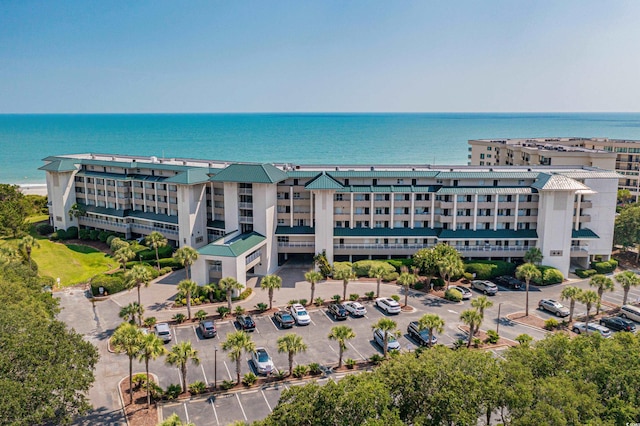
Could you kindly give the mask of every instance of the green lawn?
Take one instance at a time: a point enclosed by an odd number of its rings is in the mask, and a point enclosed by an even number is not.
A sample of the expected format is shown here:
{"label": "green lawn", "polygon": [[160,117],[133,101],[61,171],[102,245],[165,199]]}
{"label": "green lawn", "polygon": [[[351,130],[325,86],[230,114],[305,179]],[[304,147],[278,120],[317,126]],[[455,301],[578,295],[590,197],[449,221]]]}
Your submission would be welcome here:
{"label": "green lawn", "polygon": [[34,224],[40,222],[44,222],[48,220],[49,216],[45,214],[41,215],[39,215],[29,216],[26,220],[27,223]]}

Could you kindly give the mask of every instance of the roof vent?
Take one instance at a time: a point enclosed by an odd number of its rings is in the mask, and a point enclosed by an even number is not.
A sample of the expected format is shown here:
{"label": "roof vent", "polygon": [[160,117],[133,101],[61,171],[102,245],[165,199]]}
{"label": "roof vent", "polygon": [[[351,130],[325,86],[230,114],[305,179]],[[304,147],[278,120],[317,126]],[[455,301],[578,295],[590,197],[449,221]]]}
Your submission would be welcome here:
{"label": "roof vent", "polygon": [[374,166],[371,166],[370,169],[372,171],[374,171]]}
{"label": "roof vent", "polygon": [[158,163],[158,158],[155,156],[151,156],[150,159],[152,163]]}

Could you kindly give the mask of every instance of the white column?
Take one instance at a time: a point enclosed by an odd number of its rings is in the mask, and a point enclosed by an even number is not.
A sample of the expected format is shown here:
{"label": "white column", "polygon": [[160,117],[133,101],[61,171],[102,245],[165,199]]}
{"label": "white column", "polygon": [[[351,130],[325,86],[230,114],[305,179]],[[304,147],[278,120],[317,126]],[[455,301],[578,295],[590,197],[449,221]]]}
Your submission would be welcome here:
{"label": "white column", "polygon": [[143,207],[143,211],[146,212],[147,212],[146,193],[145,182],[143,182],[142,185],[142,191]]}
{"label": "white column", "polygon": [[168,207],[167,208],[167,213],[170,217],[171,215],[171,208],[169,186],[168,184],[165,184],[166,192],[166,203]]}
{"label": "white column", "polygon": [[577,194],[577,203],[575,219],[575,225],[574,229],[577,230],[579,229],[579,224],[580,212],[581,204],[582,194]]}
{"label": "white column", "polygon": [[353,229],[354,227],[354,193],[351,192],[350,195],[350,229]]}
{"label": "white column", "polygon": [[372,192],[370,195],[370,229],[373,229],[374,227],[374,195]]}
{"label": "white column", "polygon": [[97,180],[98,179],[94,178],[94,196],[95,204],[97,207],[98,203],[98,199],[97,184]]}
{"label": "white column", "polygon": [[517,230],[518,224],[518,217],[519,205],[519,201],[520,195],[518,194],[515,195],[516,199],[516,202],[514,218],[514,230]]}
{"label": "white column", "polygon": [[310,191],[310,226],[313,227],[314,227],[314,195],[313,191]]}
{"label": "white column", "polygon": [[290,212],[290,226],[294,226],[294,215],[293,196],[293,187],[291,187],[289,188],[289,192],[290,198],[289,196]]}
{"label": "white column", "polygon": [[453,200],[453,217],[452,230],[456,230],[457,228],[457,195],[453,195],[454,199]]}
{"label": "white column", "polygon": [[415,217],[414,219],[415,211],[415,193],[411,193],[411,197],[410,202],[411,200],[410,215],[410,228],[413,229],[414,229],[414,223]]}
{"label": "white column", "polygon": [[[158,213],[159,213],[158,200],[158,182],[154,183],[154,188],[155,206],[155,212]],[[206,207],[206,202],[205,205]]]}
{"label": "white column", "polygon": [[474,231],[477,230],[477,222],[478,202],[478,196],[477,192],[474,196],[474,205],[473,224],[473,229]]}
{"label": "white column", "polygon": [[433,194],[430,194],[431,200],[431,212],[430,229],[434,229],[435,217],[435,194],[431,193]]}
{"label": "white column", "polygon": [[390,229],[393,229],[394,227],[394,193],[390,193],[390,213],[391,217],[390,222]]}
{"label": "white column", "polygon": [[497,230],[498,214],[498,194],[495,194],[496,199],[495,197],[494,217],[494,223],[493,230],[495,231]]}
{"label": "white column", "polygon": [[107,180],[106,177],[103,181],[104,190],[105,206],[106,207],[108,207],[108,195],[107,184]]}
{"label": "white column", "polygon": [[114,180],[115,188],[116,207],[116,210],[119,210],[119,202],[118,185],[118,181],[116,180]]}

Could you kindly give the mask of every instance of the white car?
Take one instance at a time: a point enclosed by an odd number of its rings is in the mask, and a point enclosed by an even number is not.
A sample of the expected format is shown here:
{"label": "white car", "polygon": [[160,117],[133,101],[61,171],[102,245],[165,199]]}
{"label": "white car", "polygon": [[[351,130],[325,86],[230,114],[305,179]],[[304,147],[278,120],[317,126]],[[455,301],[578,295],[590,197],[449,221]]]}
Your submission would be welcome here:
{"label": "white car", "polygon": [[385,313],[390,314],[398,314],[401,312],[401,308],[400,304],[393,299],[385,297],[380,297],[382,298],[377,298],[375,302],[377,307],[384,311]]}
{"label": "white car", "polygon": [[259,346],[252,354],[252,361],[255,367],[258,374],[262,374],[266,375],[277,372],[275,366],[271,358],[265,348]]}
{"label": "white car", "polygon": [[576,322],[573,324],[572,331],[577,334],[588,333],[586,334],[597,332],[604,338],[612,338],[612,333],[610,329],[604,326],[600,325],[596,323],[588,323],[588,332],[585,322]]}
{"label": "white car", "polygon": [[471,298],[473,294],[472,293],[468,288],[461,286],[454,285],[449,287],[450,289],[454,289],[458,291],[462,294],[462,299],[466,300]]}
{"label": "white car", "polygon": [[384,337],[385,333],[387,334],[387,351],[394,350],[400,350],[400,344],[394,335],[390,334],[379,329],[375,329],[373,333],[374,341],[382,348],[384,348]]}
{"label": "white car", "polygon": [[367,314],[366,308],[361,304],[361,303],[353,301],[354,302],[345,302],[344,305],[345,309],[352,315],[356,317],[361,317]]}
{"label": "white car", "polygon": [[300,304],[293,304],[290,309],[291,314],[298,325],[306,325],[310,324],[311,320],[310,316],[304,307]]}
{"label": "white car", "polygon": [[170,327],[168,323],[159,323],[155,325],[155,332],[156,336],[160,338],[164,343],[167,343],[171,341],[172,337],[171,331]]}

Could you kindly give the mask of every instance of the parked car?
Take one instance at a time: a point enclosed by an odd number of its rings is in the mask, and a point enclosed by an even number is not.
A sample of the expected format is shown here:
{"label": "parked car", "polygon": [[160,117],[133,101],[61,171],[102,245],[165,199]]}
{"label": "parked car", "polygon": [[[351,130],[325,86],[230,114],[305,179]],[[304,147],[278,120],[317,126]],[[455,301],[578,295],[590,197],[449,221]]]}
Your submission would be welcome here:
{"label": "parked car", "polygon": [[168,323],[159,323],[154,326],[156,336],[160,338],[164,343],[167,343],[171,341],[172,337],[171,331],[170,327]]}
{"label": "parked car", "polygon": [[252,361],[256,370],[258,374],[262,374],[267,375],[276,372],[275,366],[271,358],[265,348],[259,346],[252,354]]}
{"label": "parked car", "polygon": [[636,327],[634,322],[628,319],[623,318],[621,317],[614,316],[610,317],[604,317],[599,320],[599,324],[608,328],[614,331],[623,331],[634,332],[636,331]]}
{"label": "parked car", "polygon": [[251,316],[249,315],[238,315],[236,319],[236,321],[238,324],[240,329],[246,331],[254,331],[256,326],[255,322]]}
{"label": "parked car", "polygon": [[216,328],[213,321],[211,320],[204,320],[199,322],[199,329],[203,338],[210,338],[215,337],[217,333]]}
{"label": "parked car", "polygon": [[596,332],[601,334],[600,335],[605,338],[609,338],[613,335],[610,329],[601,325],[594,323],[588,323],[588,331],[584,322],[575,322],[573,325],[572,330],[574,333],[579,334],[587,332],[587,334]]}
{"label": "parked car", "polygon": [[493,295],[497,294],[498,290],[497,286],[493,283],[489,281],[485,280],[475,280],[471,282],[471,287],[482,292],[486,295]]}
{"label": "parked car", "polygon": [[360,317],[365,316],[367,312],[365,307],[360,303],[358,302],[353,301],[351,302],[347,302],[343,304],[345,308],[352,316],[356,317]]}
{"label": "parked car", "polygon": [[294,318],[293,318],[289,312],[282,310],[275,312],[273,319],[274,318],[275,322],[282,328],[291,328],[294,326],[295,322]]}
{"label": "parked car", "polygon": [[311,320],[310,316],[305,308],[302,304],[293,304],[290,308],[291,314],[298,325],[306,325],[310,324]]}
{"label": "parked car", "polygon": [[345,307],[344,305],[337,303],[333,303],[328,306],[328,312],[333,316],[334,320],[346,320],[348,316],[348,312]]}
{"label": "parked car", "polygon": [[514,289],[519,289],[523,288],[527,285],[520,280],[514,277],[506,275],[501,276],[497,277],[492,280],[497,284],[504,287]]}
{"label": "parked car", "polygon": [[[416,342],[422,346],[427,346],[429,341],[429,330],[427,329],[420,330],[419,326],[418,321],[413,321],[408,324],[407,331],[410,337],[412,337]],[[434,333],[431,340],[432,345],[437,343],[437,338]]]}
{"label": "parked car", "polygon": [[552,299],[541,299],[538,305],[539,309],[547,311],[554,314],[559,317],[564,317],[569,316],[570,310],[566,307],[560,303]]}
{"label": "parked car", "polygon": [[471,291],[466,287],[455,285],[449,287],[450,289],[454,289],[458,291],[462,294],[462,298],[465,300],[470,299],[473,295]]}
{"label": "parked car", "polygon": [[640,307],[637,307],[632,305],[626,304],[627,305],[623,305],[620,309],[620,313],[619,315],[623,318],[627,318],[639,323],[640,323]]}
{"label": "parked car", "polygon": [[384,348],[384,333],[387,333],[387,351],[392,350],[400,350],[400,344],[396,338],[391,334],[387,332],[383,332],[383,331],[379,329],[375,329],[373,333],[374,341],[382,348]]}
{"label": "parked car", "polygon": [[388,314],[399,314],[401,311],[401,307],[399,303],[392,299],[387,297],[376,298],[375,302],[376,306]]}

